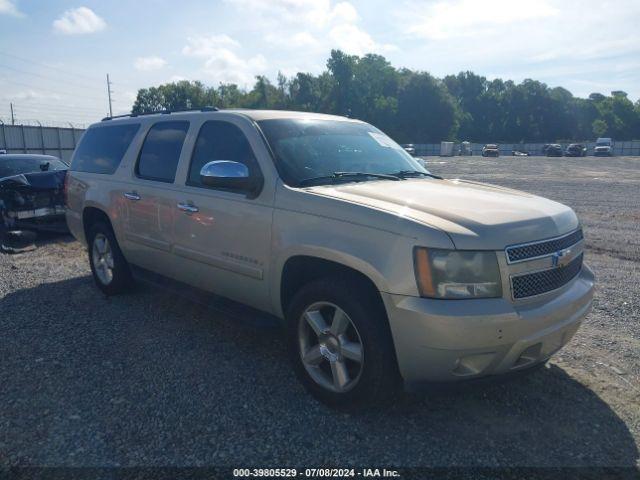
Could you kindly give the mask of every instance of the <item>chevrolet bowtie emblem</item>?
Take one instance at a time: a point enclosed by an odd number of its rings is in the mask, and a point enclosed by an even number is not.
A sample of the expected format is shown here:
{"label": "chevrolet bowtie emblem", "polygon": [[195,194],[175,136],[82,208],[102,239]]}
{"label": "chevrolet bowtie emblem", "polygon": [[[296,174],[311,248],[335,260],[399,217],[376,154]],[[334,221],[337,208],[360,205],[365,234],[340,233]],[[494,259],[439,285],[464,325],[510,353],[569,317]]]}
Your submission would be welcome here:
{"label": "chevrolet bowtie emblem", "polygon": [[571,257],[571,249],[565,249],[555,252],[552,256],[552,266],[557,267],[563,267],[567,265],[570,261]]}

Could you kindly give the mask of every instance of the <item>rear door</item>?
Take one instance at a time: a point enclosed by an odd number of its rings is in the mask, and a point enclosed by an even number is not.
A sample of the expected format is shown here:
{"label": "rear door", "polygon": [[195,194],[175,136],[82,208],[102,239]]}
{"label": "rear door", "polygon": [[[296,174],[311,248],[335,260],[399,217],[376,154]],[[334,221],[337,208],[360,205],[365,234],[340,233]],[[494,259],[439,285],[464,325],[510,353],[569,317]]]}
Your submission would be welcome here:
{"label": "rear door", "polygon": [[131,181],[122,192],[125,209],[124,233],[126,244],[126,255],[130,262],[158,273],[170,274],[171,249],[173,241],[173,223],[179,192],[175,185],[176,171],[190,123],[185,120],[168,120],[154,123],[148,130],[132,171]]}
{"label": "rear door", "polygon": [[271,240],[271,228],[273,212],[273,181],[266,181],[260,193],[252,199],[244,193],[222,190],[203,185],[200,179],[200,171],[206,163],[217,160],[229,160],[246,164],[252,176],[264,176],[257,157],[267,153],[254,128],[248,121],[231,117],[222,117],[226,120],[206,120],[198,129],[191,158],[183,172],[174,223],[176,270],[174,276],[183,281],[226,297],[263,309],[270,308],[268,285],[266,281]]}

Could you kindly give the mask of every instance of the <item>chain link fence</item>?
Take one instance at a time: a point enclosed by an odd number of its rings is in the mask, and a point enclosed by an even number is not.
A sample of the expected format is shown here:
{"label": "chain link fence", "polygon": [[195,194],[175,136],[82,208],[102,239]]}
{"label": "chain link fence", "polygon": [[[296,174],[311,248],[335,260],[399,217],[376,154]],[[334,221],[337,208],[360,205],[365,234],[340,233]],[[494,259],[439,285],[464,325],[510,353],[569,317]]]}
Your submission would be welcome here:
{"label": "chain link fence", "polygon": [[[527,152],[531,155],[544,155],[543,149],[544,145],[549,145],[542,143],[528,143],[524,144],[499,144],[500,155],[509,156],[515,151]],[[640,140],[626,141],[614,141],[613,146],[613,156],[640,156]],[[413,144],[416,150],[416,154],[420,156],[439,156],[441,153],[441,143],[436,144]],[[485,144],[473,143],[470,146],[473,155],[481,155],[482,149]],[[585,142],[581,144],[587,146],[587,155],[594,155],[595,142]],[[453,150],[454,155],[458,155],[460,147],[460,143],[456,143]],[[561,143],[564,152],[570,143]]]}
{"label": "chain link fence", "polygon": [[0,122],[0,150],[5,150],[7,154],[16,153],[25,153],[53,155],[67,162],[71,159],[72,154],[80,138],[85,130],[71,125],[68,127],[55,127],[40,125],[8,125]]}

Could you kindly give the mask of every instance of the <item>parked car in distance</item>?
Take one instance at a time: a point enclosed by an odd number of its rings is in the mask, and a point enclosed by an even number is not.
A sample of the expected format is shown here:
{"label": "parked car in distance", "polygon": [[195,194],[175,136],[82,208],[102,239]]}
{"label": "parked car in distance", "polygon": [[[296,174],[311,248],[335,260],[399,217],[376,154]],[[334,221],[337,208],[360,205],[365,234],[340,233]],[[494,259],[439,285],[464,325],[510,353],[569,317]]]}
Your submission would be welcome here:
{"label": "parked car in distance", "polygon": [[416,150],[414,144],[403,144],[402,147],[404,150],[412,156],[416,156]]}
{"label": "parked car in distance", "polygon": [[545,154],[548,157],[562,157],[563,155],[563,150],[561,145],[559,144],[549,144],[546,149]]}
{"label": "parked car in distance", "polygon": [[594,156],[612,156],[613,152],[613,143],[611,138],[599,138],[596,140],[596,144],[594,148]]}
{"label": "parked car in distance", "polygon": [[512,153],[513,156],[528,156],[530,155],[528,151],[518,150],[513,150]]}
{"label": "parked car in distance", "polygon": [[587,148],[585,145],[581,144],[577,144],[573,143],[575,144],[570,144],[567,148],[565,152],[565,156],[570,157],[585,157],[587,154]]}
{"label": "parked car in distance", "polygon": [[0,159],[0,233],[23,230],[44,231],[67,231],[64,204],[64,182],[68,165],[56,157],[47,155],[23,154],[1,154]]}
{"label": "parked car in distance", "polygon": [[482,149],[482,156],[485,157],[499,157],[499,146],[495,144],[486,144]]}
{"label": "parked car in distance", "polygon": [[463,141],[460,145],[459,150],[459,155],[462,156],[471,156],[473,155],[471,143],[467,141]]}
{"label": "parked car in distance", "polygon": [[88,128],[76,149],[67,178],[67,220],[74,237],[88,245],[89,262],[96,286],[108,296],[128,291],[132,278],[161,279],[163,284],[192,288],[229,299],[253,313],[275,319],[284,325],[293,369],[308,391],[329,405],[355,405],[390,396],[401,385],[410,390],[435,382],[456,382],[525,371],[540,365],[571,339],[592,304],[594,276],[583,261],[584,243],[581,225],[572,208],[537,196],[496,186],[436,177],[380,130],[362,121],[330,115],[281,111],[224,110],[156,114],[105,120]]}

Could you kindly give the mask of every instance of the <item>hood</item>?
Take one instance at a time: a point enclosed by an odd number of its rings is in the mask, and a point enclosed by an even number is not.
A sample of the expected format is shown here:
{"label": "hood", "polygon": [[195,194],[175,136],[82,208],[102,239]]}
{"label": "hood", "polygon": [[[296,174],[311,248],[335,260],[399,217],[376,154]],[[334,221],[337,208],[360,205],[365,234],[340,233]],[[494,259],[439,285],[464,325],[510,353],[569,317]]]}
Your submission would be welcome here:
{"label": "hood", "polygon": [[57,189],[63,187],[67,170],[49,170],[51,171],[37,172],[33,172],[4,177],[0,178],[0,188],[30,187],[34,189]]}
{"label": "hood", "polygon": [[480,249],[501,250],[506,246],[554,237],[570,232],[578,227],[578,220],[574,212],[568,207],[556,202],[523,192],[476,182],[457,180],[410,179],[399,181],[374,181],[341,185],[312,187],[308,189],[314,193],[390,212],[413,221],[439,229],[447,233],[458,249]]}
{"label": "hood", "polygon": [[595,150],[610,150],[612,146],[606,145],[595,146]]}

